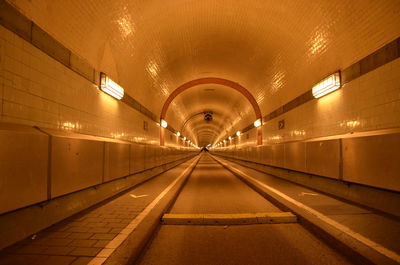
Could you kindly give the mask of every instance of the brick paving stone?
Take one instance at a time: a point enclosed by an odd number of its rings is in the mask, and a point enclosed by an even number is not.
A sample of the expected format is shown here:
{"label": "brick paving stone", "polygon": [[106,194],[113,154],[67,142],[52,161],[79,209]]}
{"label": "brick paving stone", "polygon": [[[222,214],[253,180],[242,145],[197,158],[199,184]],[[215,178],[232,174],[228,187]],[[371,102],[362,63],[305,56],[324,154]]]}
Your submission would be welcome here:
{"label": "brick paving stone", "polygon": [[97,243],[92,247],[100,247],[104,248],[111,240],[98,240]]}
{"label": "brick paving stone", "polygon": [[[133,199],[127,192],[125,194],[93,209],[88,210],[66,219],[48,228],[41,232],[37,233],[35,240],[28,238],[21,241],[17,244],[0,252],[0,265],[56,265],[71,264],[76,265],[87,264],[92,258],[87,256],[94,256],[103,248],[145,208],[154,196],[150,196],[140,200]],[[14,254],[12,254],[16,251],[21,251]],[[33,253],[28,255],[23,253]],[[35,253],[41,253],[37,255]]]}
{"label": "brick paving stone", "polygon": [[88,232],[89,228],[90,227],[71,227],[69,228],[65,231],[70,232],[79,232],[83,233],[84,232]]}
{"label": "brick paving stone", "polygon": [[72,240],[73,239],[65,238],[40,238],[35,240],[34,241],[33,239],[31,244],[34,245],[53,246],[67,246]]}
{"label": "brick paving stone", "polygon": [[99,234],[95,234],[90,238],[93,239],[106,239],[110,240],[114,238],[117,234],[103,233],[97,233]]}
{"label": "brick paving stone", "polygon": [[114,218],[105,218],[104,220],[105,222],[114,223],[120,223],[122,219]]}
{"label": "brick paving stone", "polygon": [[89,217],[85,219],[85,222],[89,223],[90,222],[99,222],[103,221],[104,218],[100,217]]}
{"label": "brick paving stone", "polygon": [[71,265],[86,265],[94,258],[90,257],[80,257],[74,261]]}
{"label": "brick paving stone", "polygon": [[93,237],[93,233],[72,233],[68,236],[67,237],[67,238],[72,239],[89,239],[92,235]]}
{"label": "brick paving stone", "polygon": [[105,227],[107,224],[107,222],[96,222],[94,223],[89,223],[85,226],[90,227]]}
{"label": "brick paving stone", "polygon": [[105,219],[110,218],[115,218],[115,215],[113,214],[102,214],[101,217]]}
{"label": "brick paving stone", "polygon": [[75,248],[71,253],[70,251],[69,255],[78,256],[92,256],[92,257],[97,255],[102,249],[103,248],[89,247],[77,247],[79,248]]}
{"label": "brick paving stone", "polygon": [[113,228],[125,228],[127,225],[128,224],[122,223],[108,223],[107,226]]}
{"label": "brick paving stone", "polygon": [[72,233],[68,232],[59,232],[55,231],[53,232],[45,232],[41,233],[38,235],[39,237],[50,238],[65,238]]}
{"label": "brick paving stone", "polygon": [[107,233],[113,228],[109,227],[93,227],[95,228],[91,228],[87,231],[89,232],[96,233]]}
{"label": "brick paving stone", "polygon": [[123,228],[114,228],[109,231],[111,233],[120,233],[121,232]]}
{"label": "brick paving stone", "polygon": [[52,247],[47,247],[42,253],[42,254],[51,255],[66,255],[74,249],[75,249],[75,247],[67,246],[56,246]]}
{"label": "brick paving stone", "polygon": [[45,265],[68,265],[72,263],[72,262],[78,258],[71,256],[48,256],[48,258],[41,262],[43,263],[40,264]]}
{"label": "brick paving stone", "polygon": [[81,227],[86,226],[88,222],[84,221],[73,221],[71,222],[70,223],[69,221],[68,226],[73,227]]}
{"label": "brick paving stone", "polygon": [[107,227],[113,227],[110,225],[116,225],[117,226],[122,224],[119,222],[117,223],[108,223],[104,226]]}
{"label": "brick paving stone", "polygon": [[132,219],[137,215],[135,214],[119,214],[121,215],[117,215],[116,218],[121,219]]}
{"label": "brick paving stone", "polygon": [[77,239],[73,241],[69,244],[69,246],[80,247],[92,247],[96,242],[97,244],[97,240],[78,239]]}

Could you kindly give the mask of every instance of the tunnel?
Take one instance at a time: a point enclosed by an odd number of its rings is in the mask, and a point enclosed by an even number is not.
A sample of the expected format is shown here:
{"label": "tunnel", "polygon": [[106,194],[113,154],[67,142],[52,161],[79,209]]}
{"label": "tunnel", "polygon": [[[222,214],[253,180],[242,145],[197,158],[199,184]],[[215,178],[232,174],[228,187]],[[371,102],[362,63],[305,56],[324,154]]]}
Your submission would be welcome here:
{"label": "tunnel", "polygon": [[195,265],[400,264],[400,1],[396,0],[254,0],[244,1],[222,0],[99,0],[0,0],[0,265],[123,265],[127,264],[156,265],[190,264]]}

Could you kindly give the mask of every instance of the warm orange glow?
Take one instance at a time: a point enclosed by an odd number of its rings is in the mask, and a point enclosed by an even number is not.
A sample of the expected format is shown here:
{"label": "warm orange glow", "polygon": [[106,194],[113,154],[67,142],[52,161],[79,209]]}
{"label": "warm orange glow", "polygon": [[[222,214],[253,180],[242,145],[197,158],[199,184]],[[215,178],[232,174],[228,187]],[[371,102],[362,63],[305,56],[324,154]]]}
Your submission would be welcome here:
{"label": "warm orange glow", "polygon": [[100,82],[100,87],[102,91],[119,100],[123,98],[124,94],[124,89],[115,82],[108,77],[105,73],[101,73]]}
{"label": "warm orange glow", "polygon": [[261,126],[261,119],[257,119],[254,123],[254,127],[258,127]]}
{"label": "warm orange glow", "polygon": [[340,76],[339,72],[336,72],[318,83],[312,89],[313,96],[316,98],[319,98],[332,92],[340,88],[341,87]]}
{"label": "warm orange glow", "polygon": [[168,124],[165,120],[161,119],[160,125],[164,128],[167,128]]}

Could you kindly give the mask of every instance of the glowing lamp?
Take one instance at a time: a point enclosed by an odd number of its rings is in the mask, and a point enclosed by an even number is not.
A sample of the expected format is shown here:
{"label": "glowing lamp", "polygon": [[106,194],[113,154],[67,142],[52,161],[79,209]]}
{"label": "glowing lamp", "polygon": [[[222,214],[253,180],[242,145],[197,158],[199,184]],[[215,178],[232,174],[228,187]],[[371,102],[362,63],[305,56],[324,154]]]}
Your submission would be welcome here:
{"label": "glowing lamp", "polygon": [[230,136],[227,138],[230,140],[232,140],[232,137]]}
{"label": "glowing lamp", "polygon": [[177,136],[179,137],[181,135],[180,132],[177,132],[176,135]]}
{"label": "glowing lamp", "polygon": [[100,89],[104,92],[113,97],[120,100],[121,99],[123,98],[124,94],[124,89],[115,82],[108,77],[105,73],[101,73],[100,76]]}
{"label": "glowing lamp", "polygon": [[261,126],[261,119],[258,119],[253,123],[254,127],[258,127]]}
{"label": "glowing lamp", "polygon": [[337,72],[327,77],[321,81],[317,84],[313,86],[312,91],[312,93],[315,98],[319,98],[332,92],[340,88],[341,87],[340,74],[341,73]]}
{"label": "glowing lamp", "polygon": [[186,137],[183,137],[184,142],[186,139]]}
{"label": "glowing lamp", "polygon": [[240,130],[239,132],[238,130],[236,133],[236,136],[240,136],[241,134]]}
{"label": "glowing lamp", "polygon": [[167,128],[168,124],[165,120],[161,119],[161,123],[160,123],[163,128]]}

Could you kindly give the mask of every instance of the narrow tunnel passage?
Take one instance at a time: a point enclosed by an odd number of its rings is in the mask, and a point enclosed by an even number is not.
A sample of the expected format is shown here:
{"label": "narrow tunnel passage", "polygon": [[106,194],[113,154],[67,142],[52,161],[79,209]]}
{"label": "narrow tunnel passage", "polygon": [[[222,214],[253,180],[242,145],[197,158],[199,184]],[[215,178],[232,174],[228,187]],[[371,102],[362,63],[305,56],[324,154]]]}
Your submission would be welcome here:
{"label": "narrow tunnel passage", "polygon": [[[138,264],[255,264],[351,264],[343,257],[318,239],[298,224],[263,224],[231,225],[227,224],[209,225],[194,225],[190,224],[170,225],[163,225],[156,234]],[[260,212],[282,212],[278,208],[266,200],[231,173],[220,165],[207,154],[203,154],[199,162],[171,209],[171,213],[183,214],[200,213],[206,214],[245,213],[252,214]]]}
{"label": "narrow tunnel passage", "polygon": [[171,213],[219,213],[223,214],[230,213],[250,213],[280,211],[277,208],[267,201],[254,191],[245,185],[235,176],[213,160],[209,155],[203,154],[198,164],[178,197],[171,210]]}
{"label": "narrow tunnel passage", "polygon": [[61,265],[188,264],[340,264],[400,264],[400,162],[400,2],[396,0],[279,0],[220,1],[210,0],[134,0],[74,0],[64,1],[42,0],[0,0],[0,265]]}

